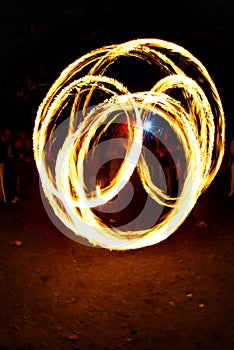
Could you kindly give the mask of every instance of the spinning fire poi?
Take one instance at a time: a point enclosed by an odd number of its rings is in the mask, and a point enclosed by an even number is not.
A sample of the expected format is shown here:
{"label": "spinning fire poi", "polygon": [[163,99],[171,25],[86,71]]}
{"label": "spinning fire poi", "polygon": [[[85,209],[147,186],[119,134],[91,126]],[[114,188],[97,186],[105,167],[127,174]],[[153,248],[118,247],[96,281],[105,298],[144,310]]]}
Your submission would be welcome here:
{"label": "spinning fire poi", "polygon": [[[202,193],[208,188],[218,171],[223,158],[225,139],[225,119],[221,101],[214,83],[202,63],[185,49],[173,43],[157,39],[138,39],[120,44],[107,46],[94,50],[79,58],[65,69],[51,87],[38,109],[33,134],[33,145],[36,164],[39,173],[42,193],[45,199],[44,204],[52,210],[58,229],[60,221],[64,227],[61,231],[80,243],[83,239],[94,246],[115,250],[126,250],[139,248],[155,244],[165,239],[176,231],[191,211]],[[117,77],[113,77],[114,68],[123,57],[129,60],[138,60],[158,70],[158,80],[153,81],[151,88],[145,91],[131,91]],[[173,168],[178,168],[176,172],[177,186],[176,193],[168,189],[168,177],[162,169],[159,154],[146,146],[145,137],[147,132],[171,154],[173,147],[181,146],[183,157],[183,172],[180,171],[181,164],[174,158]],[[129,216],[124,211],[134,199],[131,177],[136,173],[139,178],[146,197],[143,208],[135,217],[124,223],[117,219],[114,226],[114,212],[119,212],[123,216]],[[162,125],[170,131],[171,149],[163,138],[163,133],[158,131]],[[117,135],[112,130],[117,124],[122,131],[121,135]],[[107,164],[112,167],[107,176]],[[110,220],[105,220],[107,213]]]}

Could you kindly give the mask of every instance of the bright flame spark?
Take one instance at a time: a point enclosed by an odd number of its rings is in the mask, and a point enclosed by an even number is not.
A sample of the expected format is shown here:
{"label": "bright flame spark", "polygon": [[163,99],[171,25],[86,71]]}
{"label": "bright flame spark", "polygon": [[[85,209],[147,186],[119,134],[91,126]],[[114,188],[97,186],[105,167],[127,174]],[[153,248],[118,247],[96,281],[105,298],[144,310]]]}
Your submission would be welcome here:
{"label": "bright flame spark", "polygon": [[[198,198],[211,183],[220,167],[224,152],[225,119],[221,101],[214,83],[202,63],[185,49],[173,43],[155,39],[139,39],[116,45],[106,46],[95,50],[81,57],[65,69],[51,87],[38,109],[33,134],[34,155],[44,194],[55,214],[67,228],[73,232],[74,238],[81,237],[86,239],[95,246],[118,250],[134,249],[155,244],[165,239],[174,232],[186,218],[196,203]],[[153,181],[150,166],[146,161],[143,143],[143,131],[150,128],[151,123],[148,116],[155,113],[168,124],[182,144],[187,167],[179,195],[174,199]],[[170,209],[158,222],[149,227],[133,231],[107,225],[101,217],[94,213],[94,209],[106,208],[127,184],[136,168],[145,191],[150,199]],[[113,123],[119,123],[120,117],[127,126],[128,139],[122,135],[122,158],[124,159],[114,177],[104,185],[94,180],[94,186],[88,187],[85,175],[85,162],[89,156],[94,161],[96,149],[101,146],[101,153],[107,149],[113,140],[103,142],[103,138]],[[131,92],[118,80],[108,76],[108,69],[123,56],[133,59],[134,57],[159,68],[164,77],[154,83],[149,91]],[[189,67],[187,76],[180,66],[181,58]],[[120,143],[113,143],[112,150],[120,147]],[[61,118],[64,112],[67,124]],[[100,95],[104,97],[100,103]],[[97,169],[103,164],[99,163]]]}
{"label": "bright flame spark", "polygon": [[143,126],[144,130],[149,131],[150,131],[150,130],[152,126],[150,121],[148,120],[145,122],[144,122]]}

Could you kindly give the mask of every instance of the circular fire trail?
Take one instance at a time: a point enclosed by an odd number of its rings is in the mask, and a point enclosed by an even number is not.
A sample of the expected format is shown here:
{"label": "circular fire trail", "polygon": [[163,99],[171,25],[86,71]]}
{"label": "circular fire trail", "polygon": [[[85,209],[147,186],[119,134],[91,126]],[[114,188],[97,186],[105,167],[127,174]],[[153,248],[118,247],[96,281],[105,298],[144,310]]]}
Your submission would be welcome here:
{"label": "circular fire trail", "polygon": [[[221,101],[214,83],[202,63],[185,49],[173,43],[157,39],[139,39],[119,44],[99,48],[81,57],[64,69],[50,89],[38,109],[33,132],[33,142],[34,154],[44,198],[54,215],[56,225],[63,224],[63,232],[78,242],[86,241],[94,246],[115,250],[135,249],[155,244],[165,239],[177,230],[193,208],[201,194],[208,188],[218,171],[223,158],[225,141],[225,119]],[[133,60],[142,63],[153,71],[147,82],[151,88],[141,89],[142,78],[139,78],[138,92],[121,81],[131,69]],[[162,161],[160,147],[169,158],[172,165],[168,172],[168,164]],[[173,152],[179,146],[181,158],[176,157]],[[169,184],[172,178],[176,185],[175,192]],[[141,74],[138,68],[134,74],[134,81]],[[128,60],[127,68],[122,68]],[[151,140],[147,145],[147,136]],[[169,132],[169,139],[164,137]],[[135,210],[135,217],[130,216]],[[143,206],[137,211],[141,202]]]}

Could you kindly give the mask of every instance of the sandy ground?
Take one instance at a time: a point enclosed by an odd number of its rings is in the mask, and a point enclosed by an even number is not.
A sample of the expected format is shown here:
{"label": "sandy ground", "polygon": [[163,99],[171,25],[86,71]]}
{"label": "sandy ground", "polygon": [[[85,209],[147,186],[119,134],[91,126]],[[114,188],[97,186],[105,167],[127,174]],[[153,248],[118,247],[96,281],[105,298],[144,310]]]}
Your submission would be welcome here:
{"label": "sandy ground", "polygon": [[234,258],[233,254],[234,232],[234,199],[229,199],[224,196],[217,180],[212,185],[201,197],[190,215],[178,230],[166,240],[156,245],[136,250],[121,252],[95,248],[82,245],[70,239],[57,230],[48,217],[42,204],[40,196],[0,209],[0,349],[6,350],[31,349],[71,350],[102,349],[172,350],[193,349],[229,350],[234,348]]}

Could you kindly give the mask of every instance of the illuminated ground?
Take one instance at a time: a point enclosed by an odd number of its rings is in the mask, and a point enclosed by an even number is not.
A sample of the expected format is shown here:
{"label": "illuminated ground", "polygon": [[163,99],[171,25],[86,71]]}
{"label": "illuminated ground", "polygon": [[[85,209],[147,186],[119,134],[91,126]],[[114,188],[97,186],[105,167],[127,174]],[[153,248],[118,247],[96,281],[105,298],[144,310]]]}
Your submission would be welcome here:
{"label": "illuminated ground", "polygon": [[61,234],[50,221],[41,203],[40,198],[19,203],[6,209],[0,208],[0,275],[1,279],[0,292],[0,349],[8,350],[29,349],[73,350],[100,349],[137,349],[141,350],[196,349],[229,350],[234,348],[234,302],[233,298],[234,282],[233,230],[234,226],[234,199],[227,199],[221,194],[222,188],[216,189],[220,182],[216,180],[207,192],[201,196],[195,209],[176,233],[160,244],[142,249],[128,252],[112,252],[80,245]]}

